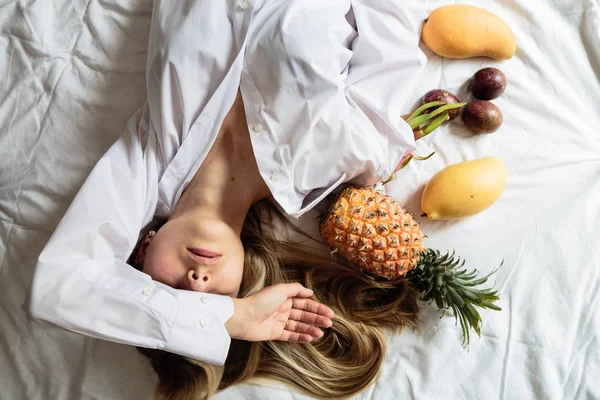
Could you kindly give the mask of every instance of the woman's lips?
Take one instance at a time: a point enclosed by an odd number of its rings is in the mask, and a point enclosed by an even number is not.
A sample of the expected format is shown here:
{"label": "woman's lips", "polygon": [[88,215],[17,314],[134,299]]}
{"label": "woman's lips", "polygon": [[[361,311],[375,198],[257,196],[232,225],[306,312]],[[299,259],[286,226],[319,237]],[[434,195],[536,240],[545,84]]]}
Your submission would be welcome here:
{"label": "woman's lips", "polygon": [[188,248],[188,253],[189,251],[191,257],[197,262],[201,264],[207,265],[211,265],[217,263],[223,255],[205,249],[193,248]]}

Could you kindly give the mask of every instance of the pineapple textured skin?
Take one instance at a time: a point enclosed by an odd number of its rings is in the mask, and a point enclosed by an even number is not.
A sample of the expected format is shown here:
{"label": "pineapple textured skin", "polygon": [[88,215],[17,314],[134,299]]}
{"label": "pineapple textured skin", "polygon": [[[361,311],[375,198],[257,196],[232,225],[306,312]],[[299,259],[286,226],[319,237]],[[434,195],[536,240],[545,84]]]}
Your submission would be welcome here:
{"label": "pineapple textured skin", "polygon": [[366,272],[389,279],[404,277],[406,273],[416,266],[424,249],[423,244],[424,235],[419,225],[405,209],[394,199],[369,187],[349,186],[341,191],[321,218],[320,232],[332,251],[339,253]]}

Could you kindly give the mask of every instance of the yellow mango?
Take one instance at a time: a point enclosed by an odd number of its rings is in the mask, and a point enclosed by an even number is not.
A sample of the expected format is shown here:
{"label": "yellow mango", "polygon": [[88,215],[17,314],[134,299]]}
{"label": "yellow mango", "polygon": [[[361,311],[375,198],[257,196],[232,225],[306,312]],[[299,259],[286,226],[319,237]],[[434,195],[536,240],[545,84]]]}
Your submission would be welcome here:
{"label": "yellow mango", "polygon": [[421,200],[421,207],[423,212],[429,219],[438,220],[458,220],[478,213],[490,207],[501,195],[506,185],[507,179],[507,170],[503,162],[498,158],[491,156],[471,161],[461,162],[446,167],[433,176],[425,187]]}
{"label": "yellow mango", "polygon": [[434,10],[425,21],[421,35],[424,42],[430,50],[441,56],[449,58],[466,58],[482,56],[500,60],[504,60],[512,58],[516,51],[516,40],[513,32],[506,22],[496,15],[480,7],[460,4],[439,7]]}

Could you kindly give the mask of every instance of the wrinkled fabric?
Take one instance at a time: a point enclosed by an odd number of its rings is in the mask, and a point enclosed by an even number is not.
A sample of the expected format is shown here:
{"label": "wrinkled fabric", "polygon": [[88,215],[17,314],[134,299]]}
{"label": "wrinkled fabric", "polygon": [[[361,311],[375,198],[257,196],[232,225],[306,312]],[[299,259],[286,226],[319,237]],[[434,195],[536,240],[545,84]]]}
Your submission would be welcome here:
{"label": "wrinkled fabric", "polygon": [[[467,80],[480,68],[494,65],[504,71],[509,81],[505,95],[494,101],[504,112],[503,128],[491,135],[472,135],[458,119],[416,143],[416,154],[437,153],[429,161],[412,163],[384,188],[418,216],[421,190],[432,174],[455,162],[493,155],[500,157],[509,169],[508,184],[500,200],[485,212],[459,222],[433,222],[417,217],[428,237],[425,245],[442,250],[454,249],[467,260],[467,266],[486,273],[505,261],[492,280],[501,293],[501,312],[483,311],[482,338],[474,337],[468,350],[461,346],[460,328],[448,313],[442,320],[432,306],[422,305],[423,329],[389,336],[386,361],[376,384],[355,397],[359,399],[468,399],[493,398],[600,399],[599,289],[600,187],[600,83],[600,8],[593,0],[537,1],[483,1],[477,3],[504,18],[516,33],[518,50],[514,58],[503,63],[481,58],[462,60],[441,59],[421,44],[428,61],[401,113],[410,112],[427,89],[444,88],[468,100]],[[97,161],[122,134],[127,120],[145,103],[145,66],[152,3],[145,1],[107,2],[83,1],[11,2],[0,7],[0,74],[0,160],[0,350],[4,362],[0,364],[0,378],[5,398],[52,399],[114,399],[151,398],[156,378],[148,364],[132,347],[89,338],[29,320],[21,307],[39,255],[72,200]],[[307,398],[290,389],[273,383],[263,385],[239,385],[216,396],[221,399],[258,398],[296,399]],[[416,2],[425,14],[448,1]],[[314,212],[300,219],[300,226],[314,231]]]}

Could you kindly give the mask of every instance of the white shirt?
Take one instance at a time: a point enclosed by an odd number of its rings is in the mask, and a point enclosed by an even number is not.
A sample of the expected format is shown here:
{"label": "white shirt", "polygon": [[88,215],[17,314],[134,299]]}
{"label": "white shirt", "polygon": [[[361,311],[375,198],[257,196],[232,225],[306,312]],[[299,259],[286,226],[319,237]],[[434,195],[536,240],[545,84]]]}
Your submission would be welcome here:
{"label": "white shirt", "polygon": [[411,129],[400,117],[407,110],[404,106],[426,61],[418,47],[419,31],[425,10],[416,1],[358,0],[259,0],[255,1],[207,0],[155,0],[150,35],[147,65],[147,103],[129,122],[124,134],[97,163],[40,256],[29,295],[29,310],[33,316],[78,333],[137,346],[156,348],[218,364],[225,362],[230,340],[223,324],[234,312],[230,297],[173,289],[125,264],[142,230],[156,217],[168,217],[209,151],[240,88],[245,107],[250,135],[259,170],[274,198],[289,215],[300,216],[342,183],[351,180],[369,184],[389,177],[403,155],[415,148]]}

